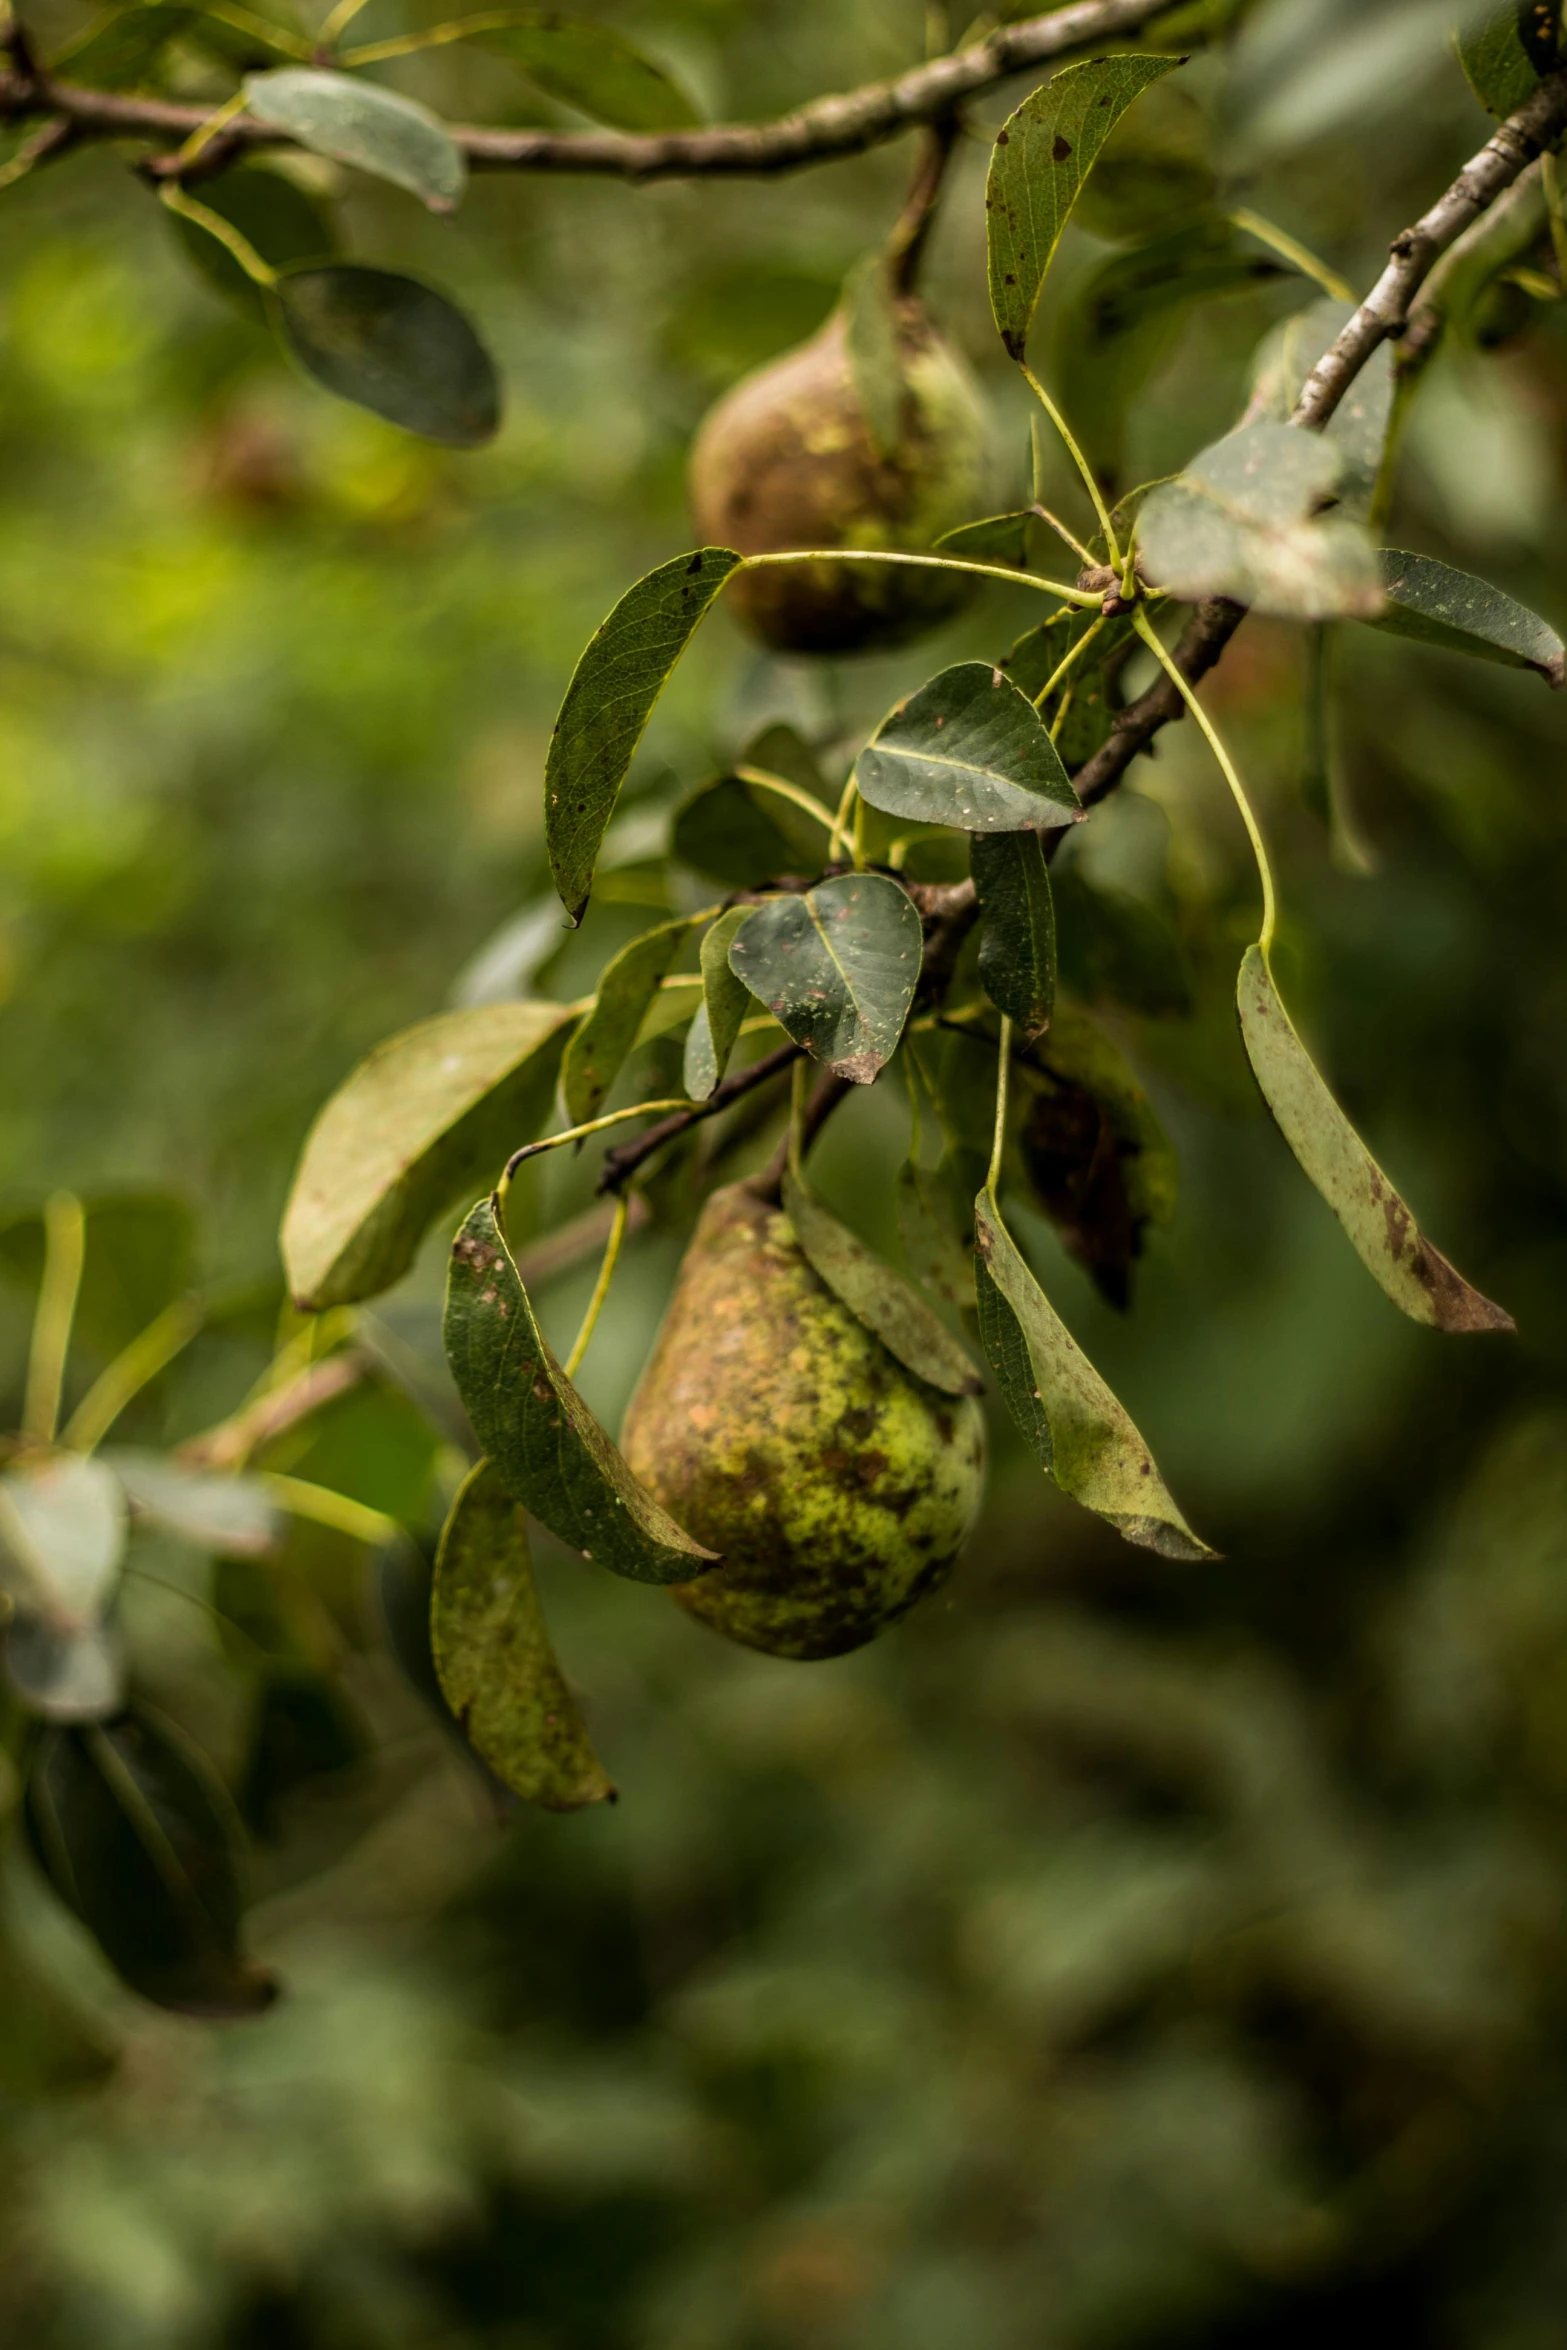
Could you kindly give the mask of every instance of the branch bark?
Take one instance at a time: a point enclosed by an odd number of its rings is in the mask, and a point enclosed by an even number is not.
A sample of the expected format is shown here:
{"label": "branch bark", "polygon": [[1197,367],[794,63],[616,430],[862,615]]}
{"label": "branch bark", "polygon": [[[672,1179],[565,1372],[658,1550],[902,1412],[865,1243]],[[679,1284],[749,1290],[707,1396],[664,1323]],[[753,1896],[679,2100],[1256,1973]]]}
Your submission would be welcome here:
{"label": "branch bark", "polygon": [[[1414,298],[1445,252],[1526,172],[1538,154],[1567,131],[1567,69],[1559,69],[1503,124],[1420,221],[1393,240],[1389,267],[1308,377],[1290,421],[1301,429],[1319,430],[1326,425],[1356,377],[1383,341],[1401,336]],[[1109,740],[1073,777],[1081,799],[1091,805],[1105,798],[1162,726],[1184,715],[1184,702],[1163,673],[1119,715]],[[1214,667],[1245,616],[1244,608],[1222,598],[1198,605],[1172,654],[1187,682],[1194,684]]]}
{"label": "branch bark", "polygon": [[[472,169],[618,176],[632,181],[706,175],[772,175],[857,154],[941,117],[1008,78],[1103,42],[1136,35],[1171,6],[1171,0],[1072,0],[1072,5],[995,30],[985,38],[894,78],[816,100],[772,122],[723,124],[670,133],[559,132],[449,125]],[[0,120],[54,114],[70,123],[78,139],[135,138],[180,144],[210,116],[211,109],[54,81],[42,71],[0,74]],[[290,143],[285,134],[241,115],[222,136],[228,157],[249,148]],[[153,176],[172,176],[178,167],[173,152],[150,163]]]}
{"label": "branch bark", "polygon": [[1365,301],[1306,379],[1291,422],[1319,430],[1331,417],[1357,374],[1382,342],[1402,336],[1412,300],[1442,255],[1519,177],[1541,151],[1554,146],[1567,128],[1567,68],[1559,68],[1504,122],[1427,213],[1392,241],[1390,261]]}

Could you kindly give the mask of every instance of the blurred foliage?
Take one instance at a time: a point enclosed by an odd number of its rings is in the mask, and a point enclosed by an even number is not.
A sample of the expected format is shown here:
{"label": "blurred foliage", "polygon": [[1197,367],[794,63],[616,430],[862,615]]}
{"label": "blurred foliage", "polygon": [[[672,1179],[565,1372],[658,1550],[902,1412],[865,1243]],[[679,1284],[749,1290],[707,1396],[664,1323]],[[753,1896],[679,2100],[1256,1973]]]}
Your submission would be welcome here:
{"label": "blurred foliage", "polygon": [[[1567,1390],[1564,713],[1538,681],[1343,632],[1332,829],[1303,795],[1305,649],[1297,632],[1251,622],[1216,675],[1213,701],[1261,789],[1288,888],[1282,974],[1359,1125],[1521,1327],[1517,1341],[1457,1345],[1404,1325],[1371,1287],[1254,1103],[1229,1000],[1255,900],[1240,829],[1190,727],[1173,730],[1070,850],[1082,893],[1128,906],[1125,953],[1092,978],[1182,1160],[1174,1226],[1149,1235],[1131,1316],[1116,1316],[1042,1222],[1027,1235],[1061,1305],[1226,1557],[1199,1569],[1134,1556],[1049,1494],[1008,1436],[986,1523],[951,1591],[868,1653],[804,1669],[727,1649],[667,1604],[539,1545],[546,1604],[622,1805],[571,1819],[512,1814],[399,1668],[428,1567],[299,1519],[267,1572],[139,1534],[124,1609],[141,1684],[218,1763],[261,1840],[250,1944],[289,1989],[264,2021],[225,2028],[155,2013],[115,1986],[11,1841],[0,1962],[0,2327],[62,2350],[1163,2350],[1377,2338],[1420,2350],[1557,2350],[1567,2241]],[[5,193],[0,529],[0,1181],[19,1210],[56,1185],[174,1188],[195,1210],[218,1313],[116,1434],[161,1446],[218,1420],[264,1371],[276,1338],[275,1213],[313,1109],[372,1041],[439,1005],[494,932],[542,892],[539,780],[548,725],[578,648],[627,580],[683,543],[682,457],[713,393],[814,325],[903,188],[898,151],[770,185],[624,187],[479,178],[454,223],[344,178],[348,250],[439,274],[483,325],[508,382],[502,437],[477,457],[424,447],[289,376],[259,327],[223,304],[117,157],[90,150]],[[1447,11],[1270,0],[1189,77],[1235,200],[1281,222],[1360,285],[1487,127],[1446,45]],[[1391,538],[1484,571],[1561,621],[1567,339],[1559,306],[1536,301],[1511,332],[1445,348],[1414,410]],[[615,883],[547,968],[563,998],[644,920],[637,863],[683,798],[779,717],[827,745],[872,722],[914,674],[898,659],[814,669],[751,654],[720,615],[661,706],[635,777]],[[723,114],[763,113],[907,64],[925,37],[915,1],[631,0],[603,8]],[[1302,290],[1273,277],[1195,310],[1120,429],[1127,482],[1156,476],[1235,419],[1254,347]],[[453,1465],[387,1377],[280,1440],[263,1462],[434,1530]],[[646,1349],[681,1240],[678,1178],[629,1252],[583,1382],[612,1425]],[[844,1109],[818,1153],[823,1193],[861,1226],[904,1155],[906,1113],[886,1087]],[[953,333],[988,368],[977,141],[939,226],[932,287]],[[378,1320],[401,1379],[433,1360],[437,1268],[427,1260]],[[0,1368],[17,1421],[30,1243],[1,1235]],[[540,1289],[552,1337],[570,1336],[592,1278],[578,1265]],[[488,71],[453,55],[432,67],[454,116],[482,110]],[[1001,592],[941,641],[954,660],[1008,633]],[[125,1303],[105,1284],[79,1372],[120,1344]],[[1086,288],[1112,252],[1082,227],[1063,256]],[[581,1203],[592,1171],[550,1168],[552,1208]]]}

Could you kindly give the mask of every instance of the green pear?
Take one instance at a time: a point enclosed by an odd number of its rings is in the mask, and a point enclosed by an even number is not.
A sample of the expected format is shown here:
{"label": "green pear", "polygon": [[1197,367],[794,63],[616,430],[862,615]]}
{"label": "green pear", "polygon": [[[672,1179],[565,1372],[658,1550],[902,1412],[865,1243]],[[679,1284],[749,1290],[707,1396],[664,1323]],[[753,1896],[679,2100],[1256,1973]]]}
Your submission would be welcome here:
{"label": "green pear", "polygon": [[973,1397],[952,1397],[917,1378],[828,1290],[805,1259],[786,1214],[742,1183],[716,1191],[704,1206],[659,1336],[627,1414],[621,1448],[634,1473],[689,1533],[722,1556],[720,1565],[672,1593],[692,1614],[744,1645],[793,1659],[823,1658],[862,1646],[944,1581],[975,1522],[983,1493],[984,1417]]}

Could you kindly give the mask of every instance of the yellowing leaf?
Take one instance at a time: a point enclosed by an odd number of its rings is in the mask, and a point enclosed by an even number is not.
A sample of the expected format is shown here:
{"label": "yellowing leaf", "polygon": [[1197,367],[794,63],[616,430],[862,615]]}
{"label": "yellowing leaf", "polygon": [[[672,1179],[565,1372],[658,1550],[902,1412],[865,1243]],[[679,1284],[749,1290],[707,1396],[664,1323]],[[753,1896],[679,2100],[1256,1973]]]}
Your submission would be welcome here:
{"label": "yellowing leaf", "polygon": [[1238,984],[1238,1007],[1244,1043],[1261,1091],[1292,1152],[1340,1221],[1357,1253],[1392,1302],[1417,1322],[1451,1332],[1512,1331],[1513,1318],[1468,1284],[1425,1238],[1405,1203],[1354,1130],[1306,1052],[1275,986],[1264,948],[1253,944],[1243,957]]}
{"label": "yellowing leaf", "polygon": [[371,1054],[328,1101],[308,1136],[283,1221],[282,1248],[292,1294],[307,1311],[353,1302],[386,1289],[407,1270],[432,1219],[449,1203],[496,1174],[511,1149],[532,1139],[550,1104],[566,1030],[575,1016],[563,1005],[506,1001],[439,1016],[389,1039]]}

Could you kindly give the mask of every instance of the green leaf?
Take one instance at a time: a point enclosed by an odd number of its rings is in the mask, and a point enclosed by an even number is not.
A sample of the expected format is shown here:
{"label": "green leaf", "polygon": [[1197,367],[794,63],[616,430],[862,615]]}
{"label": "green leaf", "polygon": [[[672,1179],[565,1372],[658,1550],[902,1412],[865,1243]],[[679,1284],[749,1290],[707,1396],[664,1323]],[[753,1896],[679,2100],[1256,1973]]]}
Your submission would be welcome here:
{"label": "green leaf", "polygon": [[1040,1465],[1067,1496],[1108,1521],[1127,1540],[1176,1559],[1200,1559],[1214,1554],[1193,1534],[1166,1489],[1150,1453],[1131,1420],[1061,1322],[1010,1237],[991,1193],[982,1189],[976,1201],[976,1296],[981,1336],[1007,1405]]}
{"label": "green leaf", "polygon": [[134,1510],[177,1538],[207,1552],[230,1556],[264,1557],[276,1547],[281,1523],[266,1484],[259,1478],[188,1468],[169,1455],[138,1448],[112,1447],[98,1456],[118,1479]]}
{"label": "green leaf", "polygon": [[1463,69],[1481,106],[1498,118],[1507,118],[1534,92],[1542,75],[1552,69],[1560,57],[1560,0],[1503,0],[1482,17],[1469,16],[1458,36],[1458,46]]}
{"label": "green leaf", "polygon": [[591,889],[599,848],[631,761],[653,707],[687,643],[741,557],[729,549],[705,548],[663,564],[630,588],[598,630],[578,662],[552,734],[545,771],[546,844],[556,886],[573,926],[579,922]]}
{"label": "green leaf", "polygon": [[[200,186],[201,205],[235,227],[269,266],[280,271],[333,256],[338,244],[328,216],[310,195],[278,172],[259,166],[234,168]],[[265,292],[244,271],[228,248],[217,238],[182,214],[165,214],[188,255],[219,293],[264,321],[268,316]]]}
{"label": "green leaf", "polygon": [[1423,1236],[1410,1211],[1345,1117],[1311,1060],[1278,993],[1262,946],[1248,947],[1238,975],[1238,1003],[1243,1040],[1263,1097],[1297,1160],[1340,1221],[1357,1253],[1392,1302],[1415,1321],[1450,1332],[1512,1331],[1512,1318],[1464,1281]]}
{"label": "green leaf", "polygon": [[102,1624],[80,1630],[62,1629],[44,1620],[23,1614],[11,1622],[4,1636],[3,1660],[6,1682],[28,1712],[40,1719],[56,1722],[102,1721],[122,1711],[125,1700],[125,1663],[121,1639],[114,1625]]}
{"label": "green leaf", "polygon": [[701,948],[702,1003],[693,1020],[686,1042],[683,1077],[686,1092],[699,1101],[707,1099],[723,1076],[749,1003],[749,991],[730,969],[728,952],[738,931],[750,917],[751,908],[739,905],[721,914],[704,935]]}
{"label": "green leaf", "polygon": [[489,1461],[482,1461],[468,1476],[454,1499],[440,1540],[431,1605],[433,1654],[443,1693],[464,1734],[490,1769],[519,1796],[552,1810],[567,1811],[614,1798],[615,1791],[593,1752],[579,1709],[561,1674],[543,1617],[531,1567],[524,1516]]}
{"label": "green leaf", "polygon": [[513,63],[544,93],[613,128],[633,132],[685,128],[702,119],[688,95],[666,70],[610,28],[542,11],[510,10],[472,19],[460,37]]}
{"label": "green leaf", "polygon": [[1225,595],[1260,611],[1301,619],[1375,615],[1383,601],[1374,550],[1359,524],[1318,511],[1338,486],[1345,461],[1333,440],[1275,422],[1241,427],[1199,454],[1178,480],[1153,491],[1140,512],[1139,543],[1144,567],[1151,581],[1186,601]]}
{"label": "green leaf", "polygon": [[909,388],[906,378],[899,315],[885,257],[878,251],[865,255],[851,271],[845,283],[842,301],[845,348],[854,395],[862,413],[873,448],[888,459],[900,448]]}
{"label": "green leaf", "polygon": [[[1393,406],[1393,345],[1384,341],[1361,368],[1325,428],[1325,436],[1340,449],[1344,465],[1335,491],[1339,510],[1362,522],[1369,516],[1384,454]],[[1279,324],[1262,342],[1255,359],[1247,422],[1288,422],[1310,373],[1355,313],[1353,304],[1326,297]]]}
{"label": "green leaf", "polygon": [[1563,686],[1567,655],[1562,639],[1546,621],[1493,585],[1427,556],[1386,548],[1377,553],[1386,601],[1373,623],[1388,633],[1499,664],[1535,670],[1555,689]]}
{"label": "green leaf", "polygon": [[476,1434],[509,1492],[560,1539],[590,1559],[632,1580],[660,1584],[689,1580],[715,1558],[683,1532],[632,1475],[618,1451],[561,1370],[544,1339],[500,1227],[495,1201],[487,1198],[473,1207],[452,1249],[443,1331],[452,1374]]}
{"label": "green leaf", "polygon": [[801,1179],[791,1172],[783,1178],[782,1203],[803,1253],[824,1284],[906,1369],[946,1394],[982,1394],[983,1382],[960,1343],[898,1274],[834,1216]]}
{"label": "green leaf", "polygon": [[682,920],[663,925],[628,943],[603,970],[592,1007],[568,1043],[562,1069],[562,1092],[570,1124],[584,1123],[596,1116],[637,1040],[639,1030],[664,977],[690,934],[691,922]]}
{"label": "green leaf", "polygon": [[282,131],[313,152],[354,167],[415,194],[436,212],[453,211],[464,191],[468,170],[462,153],[446,126],[427,108],[397,92],[347,74],[309,67],[287,67],[245,77],[247,110],[260,122]]}
{"label": "green leaf", "polygon": [[1035,519],[1032,507],[983,518],[948,531],[935,540],[933,551],[968,560],[1027,569],[1029,527]]}
{"label": "green leaf", "polygon": [[733,973],[770,1010],[791,1037],[836,1074],[858,1083],[871,1083],[897,1047],[920,974],[924,935],[919,915],[905,891],[886,876],[866,874],[835,877],[798,896],[780,896],[754,909],[731,943],[728,956]]}
{"label": "green leaf", "polygon": [[981,982],[990,1001],[1014,1021],[1026,1039],[1049,1026],[1054,1005],[1056,982],[1056,932],[1050,878],[1041,837],[1037,832],[974,834],[971,844],[971,867],[983,915],[978,965]]}
{"label": "green leaf", "polygon": [[911,1157],[900,1169],[896,1184],[896,1214],[906,1260],[917,1280],[955,1307],[972,1306],[975,1295],[971,1259],[953,1213],[953,1165],[949,1158],[928,1169]]}
{"label": "green leaf", "polygon": [[999,670],[984,662],[967,662],[945,670],[894,709],[859,756],[855,772],[858,789],[870,806],[896,816],[944,824],[973,833],[1049,829],[1079,820],[1081,809],[1049,731],[1031,701]]}
{"label": "green leaf", "polygon": [[26,1791],[26,1821],[36,1854],[54,1889],[96,1938],[110,1964],[141,1996],[177,2012],[210,2017],[252,2016],[271,2004],[277,1992],[271,1975],[242,1958],[238,1941],[242,1905],[238,1824],[226,1794],[202,1756],[170,1723],[139,1707],[104,1727],[48,1729],[35,1751]]}
{"label": "green leaf", "polygon": [[553,1003],[505,1002],[439,1016],[385,1041],[360,1065],[320,1112],[305,1145],[284,1217],[281,1244],[291,1291],[303,1311],[350,1303],[385,1290],[409,1268],[427,1227],[447,1204],[495,1173],[511,1149],[534,1138],[549,1109],[571,1010]]}
{"label": "green leaf", "polygon": [[192,7],[160,4],[160,0],[142,0],[142,4],[109,9],[61,47],[49,61],[50,72],[72,82],[103,90],[131,89],[146,84],[171,44],[190,29],[202,12]]}
{"label": "green leaf", "polygon": [[102,1462],[69,1453],[17,1465],[0,1477],[0,1546],[16,1572],[18,1593],[60,1631],[85,1630],[100,1621],[118,1582],[125,1548],[126,1509],[119,1481]]}
{"label": "green leaf", "polygon": [[493,438],[499,426],[501,394],[494,363],[470,322],[445,296],[406,276],[353,265],[336,265],[288,271],[271,291],[285,345],[304,370],[330,391],[418,435],[452,447],[476,447]]}
{"label": "green leaf", "polygon": [[1060,1002],[1048,1033],[1025,1056],[1014,1056],[1013,1072],[1021,1113],[1017,1152],[1035,1195],[1071,1255],[1086,1268],[1102,1295],[1121,1311],[1130,1301],[1131,1267],[1142,1251],[1145,1228],[1170,1224],[1180,1181],[1176,1155],[1135,1072],[1106,1034],[1074,1005]]}
{"label": "green leaf", "polygon": [[1138,94],[1184,61],[1177,57],[1115,55],[1096,58],[1068,68],[1031,94],[1008,119],[994,146],[986,188],[989,281],[992,310],[1004,345],[1013,358],[1022,361],[1045,275],[1087,174],[1113,127]]}

